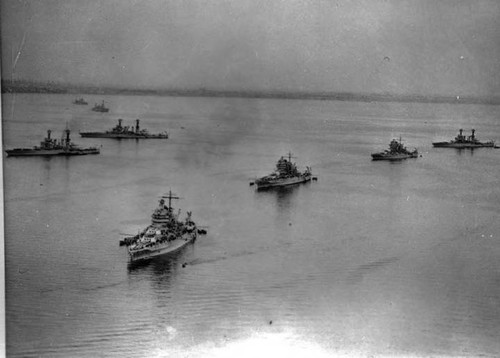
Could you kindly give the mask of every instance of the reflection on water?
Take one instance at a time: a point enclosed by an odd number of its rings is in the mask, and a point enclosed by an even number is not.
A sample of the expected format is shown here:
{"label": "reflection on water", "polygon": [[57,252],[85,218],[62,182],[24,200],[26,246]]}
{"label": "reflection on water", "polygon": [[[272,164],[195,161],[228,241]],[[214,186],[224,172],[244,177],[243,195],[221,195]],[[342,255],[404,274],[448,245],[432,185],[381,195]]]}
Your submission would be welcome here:
{"label": "reflection on water", "polygon": [[256,190],[256,195],[263,197],[275,198],[276,204],[277,209],[281,212],[285,212],[290,210],[296,197],[300,186],[310,184],[305,182],[304,184],[300,184],[281,187],[272,187],[261,189]]}
{"label": "reflection on water", "polygon": [[[468,155],[472,157],[474,153],[475,148],[453,148],[457,150],[459,156],[460,155]],[[484,148],[480,148],[478,149],[484,150]]]}

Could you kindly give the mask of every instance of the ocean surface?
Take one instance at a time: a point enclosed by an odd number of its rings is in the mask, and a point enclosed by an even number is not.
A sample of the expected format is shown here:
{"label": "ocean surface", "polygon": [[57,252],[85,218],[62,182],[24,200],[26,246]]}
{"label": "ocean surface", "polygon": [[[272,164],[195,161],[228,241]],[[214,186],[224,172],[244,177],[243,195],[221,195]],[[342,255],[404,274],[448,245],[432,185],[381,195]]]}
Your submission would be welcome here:
{"label": "ocean surface", "polygon": [[[82,146],[100,145],[100,156],[9,158],[3,154],[4,178],[7,355],[11,357],[260,357],[267,356],[348,357],[411,356],[496,357],[500,351],[500,149],[484,148],[472,151],[432,147],[431,142],[452,139],[462,127],[467,135],[473,127],[479,140],[500,140],[500,106],[449,104],[393,103],[221,98],[188,98],[132,96],[85,96],[90,106],[72,105],[72,95],[19,94],[3,96],[3,149],[37,145],[51,128],[53,137],[59,138],[68,124],[74,142]],[[191,210],[197,224],[207,226],[208,233],[178,254],[138,266],[129,266],[126,248],[118,246],[120,238],[146,227],[161,195],[171,190],[182,198],[173,204],[184,214]],[[292,152],[300,169],[311,166],[319,181],[280,190],[258,192],[249,182],[272,171],[278,158]],[[80,138],[78,132],[110,129],[120,117],[129,126],[139,117],[142,127],[154,132],[169,130],[170,139],[145,141]],[[400,137],[409,148],[418,147],[421,157],[393,163],[371,161],[370,153],[386,149],[391,139]],[[91,112],[91,105],[104,99],[111,112]]]}

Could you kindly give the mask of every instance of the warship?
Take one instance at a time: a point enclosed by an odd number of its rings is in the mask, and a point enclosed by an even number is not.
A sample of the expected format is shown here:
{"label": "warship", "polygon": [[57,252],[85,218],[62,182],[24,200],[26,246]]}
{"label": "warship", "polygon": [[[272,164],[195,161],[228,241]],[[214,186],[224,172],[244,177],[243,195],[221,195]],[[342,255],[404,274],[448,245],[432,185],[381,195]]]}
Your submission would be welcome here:
{"label": "warship", "polygon": [[463,129],[460,129],[458,134],[455,139],[447,142],[434,142],[432,143],[434,147],[459,148],[457,149],[468,148],[493,147],[496,147],[493,141],[484,142],[480,142],[475,136],[475,129],[471,129],[471,135],[467,137],[467,136],[463,135]]}
{"label": "warship", "polygon": [[103,132],[80,132],[81,137],[104,138],[127,139],[168,139],[168,134],[166,131],[161,133],[155,134],[151,134],[145,129],[140,129],[140,120],[137,118],[135,128],[132,126],[122,126],[122,119],[118,119],[118,124],[110,130]]}
{"label": "warship", "polygon": [[[198,229],[192,218],[192,212],[188,211],[184,220],[180,220],[180,208],[176,214],[170,202],[174,199],[181,199],[170,191],[169,193],[160,197],[159,205],[154,211],[151,217],[151,224],[134,236],[126,238],[120,241],[120,245],[126,245],[131,263],[147,261],[156,257],[171,254],[178,251],[187,245],[195,241],[199,234],[205,234],[206,230]],[[168,205],[166,204],[165,199],[168,199]]]}
{"label": "warship", "polygon": [[80,105],[88,105],[88,101],[87,103],[83,98],[78,98],[74,100],[73,103],[73,104]]}
{"label": "warship", "polygon": [[47,130],[47,136],[40,144],[40,146],[35,146],[31,148],[17,148],[6,150],[7,156],[71,156],[76,155],[99,154],[101,150],[97,147],[82,148],[71,142],[70,135],[70,131],[67,127],[64,132],[66,137],[64,139],[64,134],[60,141],[51,138],[51,130]]}
{"label": "warship", "polygon": [[97,102],[92,109],[92,111],[101,112],[106,113],[104,112],[109,112],[109,108],[105,107],[104,101],[103,100],[101,104],[97,104]]}
{"label": "warship", "polygon": [[292,162],[292,155],[290,152],[287,159],[282,156],[277,162],[275,172],[255,180],[256,181],[250,183],[250,185],[256,185],[257,189],[264,189],[274,187],[279,187],[302,183],[318,179],[312,175],[310,166],[306,168],[305,172],[300,172],[297,168],[296,164]]}
{"label": "warship", "polygon": [[413,151],[410,151],[402,144],[401,137],[398,142],[397,138],[392,140],[389,145],[389,149],[382,152],[376,153],[371,154],[373,160],[400,160],[410,158],[418,158],[418,150],[414,149]]}

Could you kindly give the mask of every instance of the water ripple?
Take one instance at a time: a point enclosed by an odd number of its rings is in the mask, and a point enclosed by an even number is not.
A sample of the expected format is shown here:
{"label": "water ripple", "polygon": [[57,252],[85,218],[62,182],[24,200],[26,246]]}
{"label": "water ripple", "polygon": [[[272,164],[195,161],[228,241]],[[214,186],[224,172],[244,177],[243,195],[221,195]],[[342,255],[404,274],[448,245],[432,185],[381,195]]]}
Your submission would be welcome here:
{"label": "water ripple", "polygon": [[386,258],[375,261],[365,264],[363,264],[357,267],[350,272],[347,278],[347,282],[354,284],[358,283],[363,280],[365,276],[383,268],[389,265],[398,261],[400,259],[397,257],[389,257],[391,258]]}

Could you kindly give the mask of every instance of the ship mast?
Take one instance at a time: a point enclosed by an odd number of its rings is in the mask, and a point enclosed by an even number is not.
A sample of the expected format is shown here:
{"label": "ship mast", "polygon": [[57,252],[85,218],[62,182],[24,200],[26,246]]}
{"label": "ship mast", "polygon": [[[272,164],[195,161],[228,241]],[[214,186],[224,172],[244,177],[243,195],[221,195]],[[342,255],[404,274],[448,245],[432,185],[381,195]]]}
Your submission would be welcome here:
{"label": "ship mast", "polygon": [[171,204],[171,200],[174,199],[180,199],[180,197],[176,196],[169,189],[168,195],[164,195],[160,198],[165,198],[169,200],[168,205],[169,212],[172,209]]}

